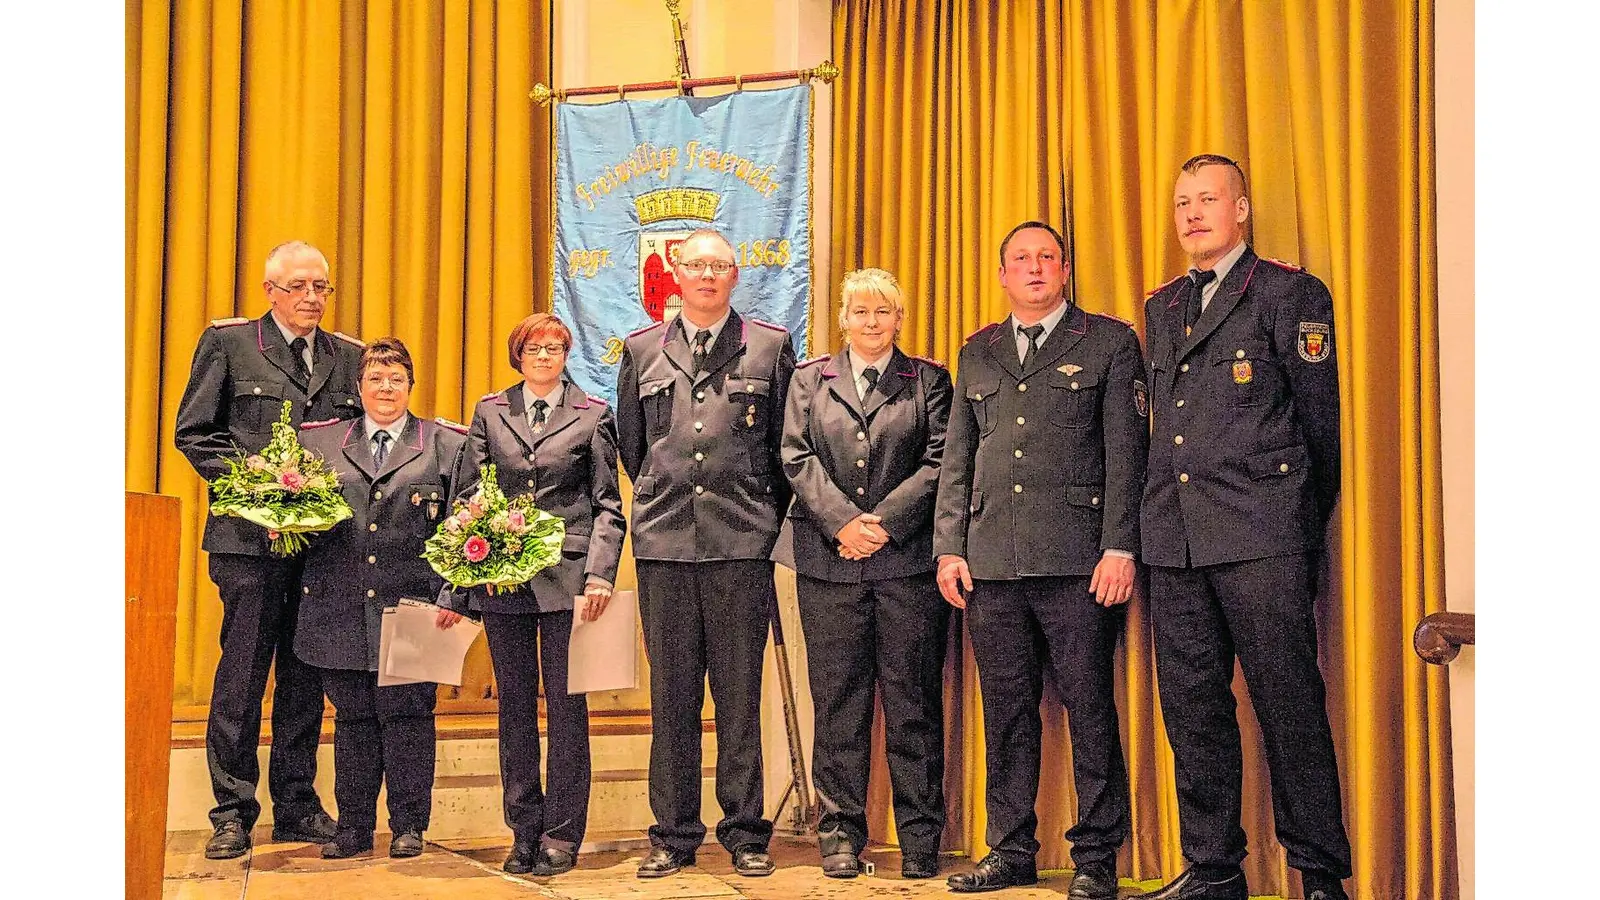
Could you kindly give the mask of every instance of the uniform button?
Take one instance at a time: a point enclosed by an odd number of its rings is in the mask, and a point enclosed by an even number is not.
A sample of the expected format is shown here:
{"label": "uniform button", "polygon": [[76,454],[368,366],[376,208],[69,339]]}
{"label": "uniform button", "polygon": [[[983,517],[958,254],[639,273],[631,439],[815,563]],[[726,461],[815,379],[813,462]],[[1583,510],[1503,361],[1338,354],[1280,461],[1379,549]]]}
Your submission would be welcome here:
{"label": "uniform button", "polygon": [[1027,385],[1024,383],[1018,383],[1018,392],[1025,392],[1027,389]]}
{"label": "uniform button", "polygon": [[697,451],[694,455],[694,459],[697,461],[704,461],[704,453]]}
{"label": "uniform button", "polygon": [[310,591],[309,592],[309,587],[303,587],[303,594],[308,595],[309,595]]}
{"label": "uniform button", "polygon": [[866,435],[864,431],[858,431],[856,435],[858,440],[866,440]]}
{"label": "uniform button", "polygon": [[699,495],[704,493],[704,487],[700,485],[696,485],[694,488],[695,494]]}
{"label": "uniform button", "polygon": [[981,401],[984,399],[982,394],[975,394],[973,399],[977,401]]}
{"label": "uniform button", "polygon": [[376,564],[376,559],[375,555],[369,555],[367,558],[367,562],[370,564]]}
{"label": "uniform button", "polygon": [[1079,382],[1070,382],[1070,388],[1075,391],[1079,389]]}
{"label": "uniform button", "polygon": [[535,488],[535,482],[532,478],[527,481],[528,488]]}
{"label": "uniform button", "polygon": [[1014,493],[1018,494],[1022,493],[1023,489],[1022,485],[1016,483],[1013,488]]}
{"label": "uniform button", "polygon": [[863,459],[858,459],[856,463],[858,468],[864,468],[866,465],[866,461]]}
{"label": "uniform button", "polygon": [[253,389],[253,393],[258,395],[262,392],[260,387],[256,387],[254,388]]}
{"label": "uniform button", "polygon": [[369,525],[369,532],[375,532],[378,530],[378,526],[375,522]]}
{"label": "uniform button", "polygon": [[747,392],[754,391],[754,384],[750,382],[746,382],[745,387]]}
{"label": "uniform button", "polygon": [[1025,417],[1019,416],[1016,420],[1018,425],[1025,425]]}
{"label": "uniform button", "polygon": [[1181,473],[1179,477],[1179,481],[1186,484],[1189,480],[1189,475],[1186,473]]}
{"label": "uniform button", "polygon": [[369,598],[375,598],[375,590],[369,589],[366,595]]}
{"label": "uniform button", "polygon": [[1287,473],[1291,467],[1286,463],[1281,463],[1279,469],[1280,473]]}
{"label": "uniform button", "polygon": [[534,454],[529,454],[526,458],[529,463],[533,463],[535,460]]}
{"label": "uniform button", "polygon": [[705,392],[702,390],[696,393],[696,399],[702,402],[705,398]]}
{"label": "uniform button", "polygon": [[1236,357],[1241,359],[1245,357],[1246,354],[1244,349],[1237,349],[1236,352]]}
{"label": "uniform button", "polygon": [[1096,506],[1100,503],[1100,498],[1096,496],[1091,498],[1091,506]]}
{"label": "uniform button", "polygon": [[652,386],[651,391],[652,394],[658,393],[660,389],[660,385],[658,384]]}
{"label": "uniform button", "polygon": [[347,398],[346,403],[350,406],[354,406],[356,401],[352,398]]}
{"label": "uniform button", "polygon": [[374,491],[374,500],[381,500],[383,496],[382,490]]}
{"label": "uniform button", "polygon": [[1176,407],[1180,408],[1184,407],[1186,401],[1180,399],[1176,401]]}
{"label": "uniform button", "polygon": [[1184,440],[1183,435],[1176,435],[1174,438],[1174,443],[1178,445],[1183,444]]}
{"label": "uniform button", "polygon": [[865,495],[865,489],[859,486],[856,490],[856,495]]}
{"label": "uniform button", "polygon": [[1016,458],[1022,458],[1024,454],[1021,449],[1017,449],[1013,451]]}
{"label": "uniform button", "polygon": [[1189,364],[1185,363],[1180,366],[1180,372],[1185,372],[1189,371]]}
{"label": "uniform button", "polygon": [[430,500],[437,500],[438,496],[437,492],[430,493]]}
{"label": "uniform button", "polygon": [[694,423],[694,427],[697,432],[703,430],[703,423],[698,421]]}
{"label": "uniform button", "polygon": [[310,410],[313,405],[313,401],[307,400],[304,404],[305,409]]}

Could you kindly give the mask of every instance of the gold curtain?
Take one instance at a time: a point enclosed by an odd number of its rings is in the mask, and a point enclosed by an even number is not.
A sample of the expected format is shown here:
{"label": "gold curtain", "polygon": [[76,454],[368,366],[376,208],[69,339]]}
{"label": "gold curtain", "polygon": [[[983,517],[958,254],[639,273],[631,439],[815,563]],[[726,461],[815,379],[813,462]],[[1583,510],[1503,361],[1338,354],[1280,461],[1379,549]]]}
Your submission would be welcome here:
{"label": "gold curtain", "polygon": [[[462,420],[480,395],[516,380],[504,354],[504,335],[533,308],[549,309],[549,114],[527,99],[533,82],[550,80],[549,0],[279,0],[242,5],[232,0],[129,0],[127,5],[126,478],[128,489],[178,495],[184,504],[175,703],[186,718],[209,700],[222,609],[198,546],[204,520],[203,484],[172,444],[172,425],[197,340],[211,318],[265,313],[260,274],[267,252],[282,240],[304,238],[325,251],[338,290],[323,327],[366,338],[395,334],[411,349],[418,373],[412,411]],[[478,647],[458,705],[488,696],[486,651]]]}
{"label": "gold curtain", "polygon": [[[1171,186],[1179,163],[1199,151],[1222,152],[1243,162],[1254,202],[1254,246],[1263,254],[1298,261],[1329,284],[1341,338],[1345,480],[1330,549],[1332,576],[1319,604],[1322,646],[1359,898],[1453,899],[1457,891],[1448,704],[1444,675],[1413,656],[1408,635],[1422,615],[1444,608],[1438,414],[1433,154],[1433,4],[1427,0],[1160,0],[1124,3],[1042,0],[999,4],[842,0],[834,5],[834,55],[844,74],[834,86],[832,248],[835,272],[871,265],[896,271],[912,298],[901,336],[907,350],[954,361],[966,334],[1006,314],[996,277],[998,242],[1013,224],[1034,217],[1062,225],[1072,245],[1074,293],[1085,308],[1142,323],[1143,297],[1185,268],[1171,217]],[[1134,832],[1120,870],[1139,879],[1171,877],[1181,870],[1171,759],[1156,698],[1152,643],[1142,602],[1135,601],[1119,666],[1124,743],[1133,783]],[[1266,767],[1253,714],[1238,679],[1246,755],[1247,872],[1253,892],[1298,896],[1299,885],[1273,835]],[[956,843],[983,854],[983,740],[974,667],[967,665],[951,720],[966,723],[948,783]],[[1070,866],[1062,833],[1075,816],[1068,739],[1059,703],[1046,700],[1044,771],[1039,804],[1042,867]],[[892,833],[881,791],[875,798],[876,833]]]}

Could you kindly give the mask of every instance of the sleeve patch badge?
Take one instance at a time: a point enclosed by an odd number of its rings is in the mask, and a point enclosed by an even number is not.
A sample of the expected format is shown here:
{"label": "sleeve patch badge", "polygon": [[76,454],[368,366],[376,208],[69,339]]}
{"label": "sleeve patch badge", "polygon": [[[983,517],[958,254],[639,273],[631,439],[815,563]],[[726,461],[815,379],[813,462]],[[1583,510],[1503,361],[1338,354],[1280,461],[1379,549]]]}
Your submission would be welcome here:
{"label": "sleeve patch badge", "polygon": [[1146,384],[1142,381],[1136,380],[1133,382],[1134,392],[1134,402],[1137,413],[1141,418],[1148,418],[1148,394]]}
{"label": "sleeve patch badge", "polygon": [[1308,363],[1317,363],[1326,360],[1331,352],[1331,330],[1328,324],[1311,322],[1300,322],[1298,328],[1297,350],[1300,357]]}

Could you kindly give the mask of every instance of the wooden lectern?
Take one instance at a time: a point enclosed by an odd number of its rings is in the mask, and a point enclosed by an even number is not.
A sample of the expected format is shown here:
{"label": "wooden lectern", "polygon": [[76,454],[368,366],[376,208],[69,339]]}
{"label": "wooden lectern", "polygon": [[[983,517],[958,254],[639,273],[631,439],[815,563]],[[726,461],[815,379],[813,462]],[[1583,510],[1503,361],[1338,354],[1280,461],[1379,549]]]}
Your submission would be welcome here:
{"label": "wooden lectern", "polygon": [[181,504],[177,497],[127,492],[125,513],[126,565],[125,627],[126,633],[125,677],[126,803],[126,897],[132,900],[158,900],[162,896],[172,712]]}

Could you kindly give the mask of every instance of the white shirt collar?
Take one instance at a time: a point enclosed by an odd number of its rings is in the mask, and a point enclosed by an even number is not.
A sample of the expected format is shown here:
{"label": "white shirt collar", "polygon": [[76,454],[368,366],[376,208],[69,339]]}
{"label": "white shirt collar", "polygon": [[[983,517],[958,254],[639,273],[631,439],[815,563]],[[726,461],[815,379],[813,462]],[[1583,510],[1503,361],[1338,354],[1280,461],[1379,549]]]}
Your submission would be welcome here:
{"label": "white shirt collar", "polygon": [[410,416],[409,412],[403,412],[400,418],[386,426],[380,426],[368,415],[364,415],[364,432],[367,439],[370,443],[380,429],[390,433],[392,445],[398,445],[408,423]]}
{"label": "white shirt collar", "polygon": [[847,352],[853,375],[856,381],[860,381],[866,368],[873,367],[877,369],[880,376],[886,373],[888,363],[893,356],[894,348],[892,344],[890,348],[883,353],[881,357],[872,360],[866,359],[851,346]]}
{"label": "white shirt collar", "polygon": [[530,414],[533,410],[534,401],[544,400],[550,409],[560,406],[565,392],[566,381],[563,379],[558,381],[550,393],[543,395],[536,394],[530,385],[525,380],[521,387],[524,403],[524,410]]}
{"label": "white shirt collar", "polygon": [[[300,336],[296,335],[279,320],[275,313],[269,312],[269,317],[280,332],[286,345],[292,347],[293,341]],[[314,344],[318,329],[314,327],[310,333],[304,336],[306,343],[306,349],[308,368],[311,364],[311,359],[315,357]]]}
{"label": "white shirt collar", "polygon": [[715,345],[721,331],[728,321],[732,310],[730,306],[718,320],[710,326],[703,329],[681,314],[677,318],[683,328],[686,340],[692,348],[696,333],[700,330],[705,330],[710,332],[707,344],[707,351]]}
{"label": "white shirt collar", "polygon": [[1217,291],[1233,267],[1241,257],[1247,246],[1246,242],[1242,240],[1212,267],[1212,271],[1216,273],[1216,278],[1207,284],[1202,290],[1202,305],[1207,304]]}
{"label": "white shirt collar", "polygon": [[[1037,344],[1042,346],[1044,342],[1060,323],[1073,304],[1063,302],[1053,311],[1047,315],[1036,324],[1044,326],[1044,331],[1037,340]],[[1027,338],[1021,331],[1022,326],[1012,314],[1011,321],[1015,337],[1025,346]]]}

